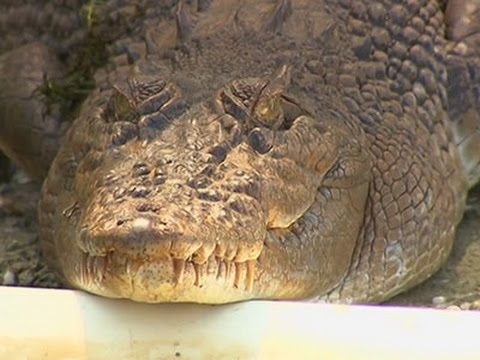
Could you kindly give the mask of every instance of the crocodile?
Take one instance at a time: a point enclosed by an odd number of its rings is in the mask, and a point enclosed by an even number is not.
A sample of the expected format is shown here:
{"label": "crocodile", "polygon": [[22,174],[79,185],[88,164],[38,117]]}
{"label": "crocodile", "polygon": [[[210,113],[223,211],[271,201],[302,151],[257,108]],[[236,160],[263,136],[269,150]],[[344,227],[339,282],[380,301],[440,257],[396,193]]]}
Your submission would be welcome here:
{"label": "crocodile", "polygon": [[[102,296],[145,302],[190,302],[218,304],[253,299],[292,299],[352,303],[379,303],[424,281],[439,269],[451,250],[455,231],[464,211],[467,192],[480,178],[480,32],[480,2],[476,0],[378,0],[257,0],[137,1],[104,1],[97,7],[107,9],[95,26],[79,11],[95,1],[18,2],[3,13],[19,19],[16,33],[2,49],[0,76],[5,84],[0,91],[0,149],[43,183],[38,209],[40,241],[46,257],[68,285]],[[106,36],[107,63],[94,69],[95,88],[69,116],[38,90],[52,79],[65,77],[94,27]]]}

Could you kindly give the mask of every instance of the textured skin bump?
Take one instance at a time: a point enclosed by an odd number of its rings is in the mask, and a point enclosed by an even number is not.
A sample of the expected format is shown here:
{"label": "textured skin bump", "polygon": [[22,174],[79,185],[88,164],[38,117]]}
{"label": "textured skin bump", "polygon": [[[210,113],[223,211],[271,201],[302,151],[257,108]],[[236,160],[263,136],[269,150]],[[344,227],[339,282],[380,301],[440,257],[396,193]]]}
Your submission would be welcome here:
{"label": "textured skin bump", "polygon": [[[47,255],[69,284],[97,294],[149,302],[188,302],[221,303],[257,298],[310,299],[340,302],[380,302],[421,282],[437,270],[451,249],[455,228],[461,218],[468,188],[477,175],[475,152],[460,144],[458,132],[470,137],[469,125],[478,126],[475,65],[479,61],[473,22],[462,23],[462,13],[475,20],[476,1],[453,1],[444,8],[435,0],[384,1],[243,0],[187,2],[180,0],[174,12],[163,12],[163,3],[148,2],[134,4],[107,2],[98,22],[113,32],[106,45],[109,56],[107,65],[95,72],[96,88],[81,106],[49,170],[39,207],[40,235]],[[472,99],[467,118],[460,107],[456,89],[467,85]],[[468,58],[458,51],[468,48]]]}

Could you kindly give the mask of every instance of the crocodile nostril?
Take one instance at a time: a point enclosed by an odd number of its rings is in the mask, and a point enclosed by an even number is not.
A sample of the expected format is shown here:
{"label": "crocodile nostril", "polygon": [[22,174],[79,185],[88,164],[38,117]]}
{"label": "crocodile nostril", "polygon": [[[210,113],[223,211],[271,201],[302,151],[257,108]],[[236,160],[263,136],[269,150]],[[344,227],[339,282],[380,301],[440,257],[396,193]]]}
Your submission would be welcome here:
{"label": "crocodile nostril", "polygon": [[148,166],[148,165],[142,162],[138,163],[136,163],[133,167],[133,169],[135,176],[140,177],[149,175],[151,170]]}
{"label": "crocodile nostril", "polygon": [[125,220],[117,220],[116,225],[119,226],[123,225],[125,222]]}
{"label": "crocodile nostril", "polygon": [[209,150],[209,153],[214,156],[216,160],[220,163],[224,161],[227,155],[228,151],[228,146],[225,144],[221,144],[223,145],[219,145],[215,146]]}
{"label": "crocodile nostril", "polygon": [[255,128],[248,134],[248,142],[252,148],[256,151],[261,154],[265,154],[272,148],[273,144],[273,132],[269,130],[262,128]]}

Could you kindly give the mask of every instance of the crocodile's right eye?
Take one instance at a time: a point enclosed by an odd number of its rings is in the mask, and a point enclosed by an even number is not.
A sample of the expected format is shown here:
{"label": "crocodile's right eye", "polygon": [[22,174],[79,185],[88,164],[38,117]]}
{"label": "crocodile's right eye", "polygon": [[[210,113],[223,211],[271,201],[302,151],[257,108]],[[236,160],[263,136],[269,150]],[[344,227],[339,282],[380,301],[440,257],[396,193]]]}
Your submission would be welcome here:
{"label": "crocodile's right eye", "polygon": [[178,112],[183,110],[184,103],[182,99],[181,93],[178,87],[161,79],[146,81],[133,78],[113,86],[113,93],[108,102],[106,108],[105,115],[107,122],[126,121],[142,124],[143,119],[153,118],[151,117],[160,118],[162,114],[165,117],[170,118],[178,115]]}
{"label": "crocodile's right eye", "polygon": [[170,120],[178,116],[185,111],[186,106],[180,90],[175,84],[159,79],[150,80],[146,81],[141,79],[132,78],[125,81],[118,83],[113,86],[113,92],[106,105],[103,114],[103,118],[109,125],[109,132],[112,137],[112,142],[117,145],[122,145],[133,139],[150,140],[154,139],[158,136],[158,132],[163,130],[169,124]]}
{"label": "crocodile's right eye", "polygon": [[131,98],[117,87],[114,87],[114,92],[111,96],[106,106],[105,113],[105,118],[107,122],[114,122],[121,121],[136,122],[138,117],[135,105]]}

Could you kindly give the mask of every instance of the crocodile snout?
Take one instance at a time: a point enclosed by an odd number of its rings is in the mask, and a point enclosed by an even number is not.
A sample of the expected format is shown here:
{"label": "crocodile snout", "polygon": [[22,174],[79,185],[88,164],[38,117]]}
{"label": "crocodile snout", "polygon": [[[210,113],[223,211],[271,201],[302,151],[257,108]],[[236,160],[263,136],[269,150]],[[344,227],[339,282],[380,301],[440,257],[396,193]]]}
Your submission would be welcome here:
{"label": "crocodile snout", "polygon": [[[231,288],[233,292],[247,293],[254,288],[256,263],[264,247],[266,229],[261,212],[250,212],[250,217],[237,213],[232,209],[226,209],[218,204],[206,205],[202,199],[193,199],[189,207],[160,200],[155,201],[157,208],[156,212],[139,212],[138,207],[134,202],[117,210],[113,209],[101,212],[97,211],[90,211],[86,213],[77,241],[83,254],[77,258],[79,272],[69,275],[75,277],[69,281],[95,293],[112,297],[127,297],[155,302],[164,297],[179,301],[190,298],[189,293],[203,293],[201,288]],[[95,214],[100,216],[94,220],[90,217]],[[240,226],[234,227],[232,221]]]}

